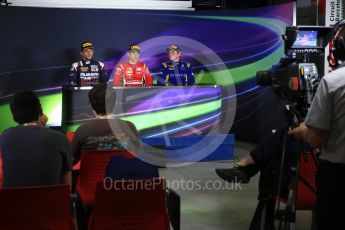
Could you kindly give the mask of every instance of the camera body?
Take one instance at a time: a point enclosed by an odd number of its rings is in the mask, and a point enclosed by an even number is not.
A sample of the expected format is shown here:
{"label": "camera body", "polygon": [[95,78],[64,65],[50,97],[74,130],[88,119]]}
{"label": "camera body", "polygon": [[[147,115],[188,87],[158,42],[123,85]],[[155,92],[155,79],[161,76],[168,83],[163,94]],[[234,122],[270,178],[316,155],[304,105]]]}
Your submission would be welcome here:
{"label": "camera body", "polygon": [[316,92],[319,83],[322,77],[318,75],[317,66],[313,63],[308,62],[313,55],[323,55],[326,47],[332,36],[332,28],[320,26],[293,26],[291,27],[286,27],[285,35],[282,36],[284,41],[286,57],[281,58],[279,64],[273,66],[270,70],[264,71],[258,71],[256,77],[257,84],[263,86],[272,86],[274,92],[278,97],[283,98],[297,105],[301,110],[301,116],[305,115],[309,107]]}

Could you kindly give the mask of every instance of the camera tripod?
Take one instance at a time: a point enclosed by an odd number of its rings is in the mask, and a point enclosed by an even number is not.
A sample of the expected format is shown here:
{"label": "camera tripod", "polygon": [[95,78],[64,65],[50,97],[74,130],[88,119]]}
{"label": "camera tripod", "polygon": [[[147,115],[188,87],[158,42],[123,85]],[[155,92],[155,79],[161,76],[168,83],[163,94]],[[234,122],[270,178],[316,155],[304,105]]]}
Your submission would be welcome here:
{"label": "camera tripod", "polygon": [[[316,194],[315,188],[302,177],[299,174],[300,164],[299,159],[301,158],[305,161],[310,160],[307,155],[311,156],[311,160],[316,160],[317,151],[312,149],[308,144],[304,143],[299,155],[291,159],[292,156],[287,151],[291,143],[292,137],[288,136],[287,132],[298,125],[300,120],[300,115],[298,107],[294,104],[290,104],[285,107],[286,116],[288,123],[288,127],[283,130],[283,134],[280,138],[279,144],[276,148],[275,154],[265,169],[261,170],[259,186],[259,202],[250,227],[250,230],[289,230],[296,229],[296,200],[298,185],[298,181],[301,181],[312,193]],[[286,204],[284,208],[280,207],[281,198],[284,198]],[[284,177],[284,173],[290,175],[289,183],[285,183],[288,181]],[[288,190],[282,188],[288,184]]]}

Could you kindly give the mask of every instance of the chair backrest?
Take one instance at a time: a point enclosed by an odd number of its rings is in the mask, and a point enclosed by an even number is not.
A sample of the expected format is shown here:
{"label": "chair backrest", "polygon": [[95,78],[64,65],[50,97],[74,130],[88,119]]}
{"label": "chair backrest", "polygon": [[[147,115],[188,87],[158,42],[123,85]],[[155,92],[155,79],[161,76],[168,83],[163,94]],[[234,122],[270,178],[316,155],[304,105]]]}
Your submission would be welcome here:
{"label": "chair backrest", "polygon": [[62,230],[75,229],[71,213],[70,194],[70,190],[68,185],[54,185],[52,186],[13,188],[0,189],[0,230],[18,230],[22,229],[31,230],[47,229]]}
{"label": "chair backrest", "polygon": [[125,181],[123,180],[97,184],[96,196],[94,208],[89,221],[89,230],[123,229],[148,230],[159,230],[170,229],[169,221],[166,206],[166,201],[165,180],[161,179],[150,179],[146,180],[131,180]]}
{"label": "chair backrest", "polygon": [[81,157],[80,170],[77,182],[76,190],[80,197],[82,202],[86,206],[92,206],[94,201],[95,194],[96,188],[96,184],[104,179],[105,175],[105,171],[109,161],[111,157],[116,156],[124,156],[122,155],[128,156],[129,152],[126,150],[114,150],[110,151],[84,151],[81,153]]}
{"label": "chair backrest", "polygon": [[302,154],[300,155],[299,164],[299,174],[300,178],[298,181],[297,188],[296,205],[296,209],[299,210],[311,210],[315,209],[316,201],[316,193],[313,191],[316,191],[316,186],[315,182],[317,169],[317,163],[315,157],[310,153],[306,153],[308,154]]}

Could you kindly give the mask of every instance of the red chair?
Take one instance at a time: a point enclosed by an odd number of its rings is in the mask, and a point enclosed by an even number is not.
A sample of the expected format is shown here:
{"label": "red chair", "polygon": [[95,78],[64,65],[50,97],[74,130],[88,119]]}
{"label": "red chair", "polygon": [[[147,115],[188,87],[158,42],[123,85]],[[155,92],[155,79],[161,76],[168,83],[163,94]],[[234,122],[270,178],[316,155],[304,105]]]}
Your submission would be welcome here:
{"label": "red chair", "polygon": [[[71,141],[72,143],[73,136],[74,138],[75,132],[73,131],[67,131],[66,134],[66,136],[70,143]],[[72,170],[74,171],[76,170],[80,170],[80,161],[75,165],[74,165]]]}
{"label": "red chair", "polygon": [[[299,172],[296,190],[295,210],[312,210],[312,224],[311,229],[315,229],[315,212],[314,212],[316,205],[316,182],[315,184],[317,169],[317,162],[314,156],[310,153],[300,154],[299,161]],[[287,198],[281,198],[280,201],[287,204]],[[295,221],[289,223],[293,226],[295,226]]]}
{"label": "red chair", "polygon": [[[297,184],[296,196],[295,207],[296,210],[314,210],[316,203],[316,184],[315,184],[317,168],[317,163],[315,158],[309,153],[305,154],[301,154],[299,160],[299,174]],[[283,203],[287,203],[287,198],[282,198],[280,199]]]}
{"label": "red chair", "polygon": [[92,206],[94,202],[95,193],[96,189],[96,184],[104,179],[105,175],[105,171],[108,163],[111,157],[116,156],[120,156],[125,155],[123,156],[130,158],[134,156],[126,150],[113,150],[111,151],[83,151],[81,155],[81,165],[79,175],[77,181],[76,190],[84,206]]}
{"label": "red chair", "polygon": [[74,165],[72,169],[73,171],[77,171],[80,170],[80,161],[78,161],[78,163]]}
{"label": "red chair", "polygon": [[140,180],[118,181],[115,183],[108,183],[105,188],[104,183],[97,183],[96,197],[93,211],[89,221],[89,230],[111,230],[115,229],[120,230],[161,230],[170,229],[169,221],[166,206],[166,200],[165,179],[153,179],[151,180]]}
{"label": "red chair", "polygon": [[[309,154],[302,155],[300,156],[299,177],[298,183],[297,185],[296,208],[298,210],[313,210],[315,209],[316,201],[316,184],[315,184],[317,168],[317,164],[316,160],[313,156],[312,154],[308,153]],[[306,159],[303,159],[305,155]]]}
{"label": "red chair", "polygon": [[73,131],[67,131],[66,134],[67,139],[71,142],[75,134],[75,132]]}
{"label": "red chair", "polygon": [[20,230],[24,229],[29,230],[41,230],[45,229],[58,230],[71,230],[75,229],[71,213],[70,193],[70,189],[68,185],[53,185],[55,186],[31,187],[7,189],[0,189],[0,230]]}

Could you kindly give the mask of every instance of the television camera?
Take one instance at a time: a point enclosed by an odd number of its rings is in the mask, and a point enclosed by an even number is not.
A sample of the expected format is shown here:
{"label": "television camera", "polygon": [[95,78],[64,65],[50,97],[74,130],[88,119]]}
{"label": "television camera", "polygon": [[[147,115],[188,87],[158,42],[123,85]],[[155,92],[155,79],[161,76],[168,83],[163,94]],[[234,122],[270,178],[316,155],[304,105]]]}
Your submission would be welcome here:
{"label": "television camera", "polygon": [[332,28],[320,26],[291,26],[286,28],[285,36],[283,35],[285,53],[286,57],[281,58],[280,62],[269,70],[265,71],[258,71],[256,77],[257,84],[263,86],[272,86],[274,93],[283,98],[295,104],[300,116],[305,116],[308,108],[309,108],[319,83],[322,77],[318,73],[317,64],[309,62],[311,57],[324,54],[324,50],[332,36]]}

